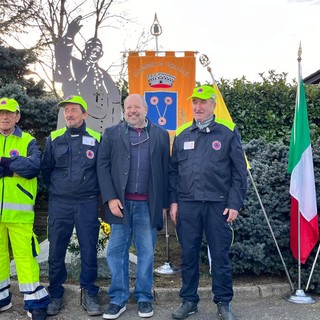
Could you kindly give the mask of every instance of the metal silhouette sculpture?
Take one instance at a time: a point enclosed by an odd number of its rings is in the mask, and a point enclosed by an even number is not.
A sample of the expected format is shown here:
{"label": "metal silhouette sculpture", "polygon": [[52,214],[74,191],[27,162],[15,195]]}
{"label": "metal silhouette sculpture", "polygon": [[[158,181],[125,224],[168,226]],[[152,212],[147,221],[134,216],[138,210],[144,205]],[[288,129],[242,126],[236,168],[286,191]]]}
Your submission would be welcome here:
{"label": "metal silhouette sculpture", "polygon": [[[108,73],[98,65],[98,62],[103,55],[103,46],[101,41],[96,37],[91,38],[86,42],[84,50],[82,52],[82,60],[73,56],[74,40],[76,35],[80,30],[82,26],[80,24],[82,17],[79,16],[68,25],[66,33],[57,44],[55,49],[56,65],[56,70],[54,80],[62,83],[62,90],[65,97],[72,95],[79,95],[83,97],[88,105],[88,112],[89,116],[86,120],[87,126],[103,134],[104,129],[118,123],[122,119],[122,114],[120,100],[120,94],[114,82]],[[60,128],[65,126],[62,110],[59,110],[58,121],[57,127]]]}

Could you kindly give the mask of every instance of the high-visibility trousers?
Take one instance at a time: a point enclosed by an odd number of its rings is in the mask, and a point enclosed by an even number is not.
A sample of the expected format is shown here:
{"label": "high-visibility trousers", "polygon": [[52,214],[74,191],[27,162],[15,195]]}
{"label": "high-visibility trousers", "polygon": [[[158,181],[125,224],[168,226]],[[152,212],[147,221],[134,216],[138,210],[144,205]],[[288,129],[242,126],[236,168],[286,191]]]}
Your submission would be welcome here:
{"label": "high-visibility trousers", "polygon": [[50,301],[49,295],[43,286],[40,285],[39,280],[39,266],[35,257],[39,254],[39,245],[36,237],[33,231],[33,223],[8,223],[0,222],[0,304],[0,308],[10,303],[11,302],[10,283],[10,264],[9,241],[10,239],[10,242],[15,262],[20,292],[24,294],[24,307],[26,310],[45,309]]}

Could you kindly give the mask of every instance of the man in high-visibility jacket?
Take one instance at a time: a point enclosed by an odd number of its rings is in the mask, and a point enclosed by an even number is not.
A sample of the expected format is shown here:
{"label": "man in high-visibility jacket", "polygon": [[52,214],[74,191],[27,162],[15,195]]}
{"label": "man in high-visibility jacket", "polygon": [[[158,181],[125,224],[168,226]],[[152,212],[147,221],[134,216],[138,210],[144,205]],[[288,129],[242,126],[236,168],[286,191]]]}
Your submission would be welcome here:
{"label": "man in high-visibility jacket", "polygon": [[41,163],[41,153],[34,137],[22,131],[16,124],[20,118],[20,107],[16,100],[8,98],[0,98],[0,194],[1,198],[0,221],[0,313],[12,308],[10,288],[10,265],[9,238],[16,267],[20,292],[24,294],[24,309],[28,311],[28,316],[35,320],[47,320],[46,308],[50,301],[49,296],[44,287],[39,284],[39,266],[35,257],[39,252],[39,247],[36,236],[33,232],[34,214],[34,206],[37,189],[37,176],[39,172]]}

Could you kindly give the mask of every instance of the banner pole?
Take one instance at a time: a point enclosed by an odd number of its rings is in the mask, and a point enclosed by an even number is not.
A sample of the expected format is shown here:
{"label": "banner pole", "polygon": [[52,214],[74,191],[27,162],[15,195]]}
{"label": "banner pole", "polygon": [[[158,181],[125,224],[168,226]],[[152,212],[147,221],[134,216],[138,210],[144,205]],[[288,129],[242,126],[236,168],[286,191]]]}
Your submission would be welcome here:
{"label": "banner pole", "polygon": [[155,15],[153,23],[151,27],[150,31],[153,36],[155,36],[156,44],[156,54],[158,55],[159,50],[158,45],[158,38],[162,33],[162,28],[158,20],[156,12]]}
{"label": "banner pole", "polygon": [[250,171],[250,169],[247,170],[247,171],[256,194],[261,208],[263,212],[265,218],[270,231],[275,244],[282,263],[287,277],[290,285],[291,290],[293,291],[294,289],[290,276],[283,258],[281,251],[279,247],[273,231],[272,227],[270,223],[264,207],[254,181]]}
{"label": "banner pole", "polygon": [[179,269],[172,265],[169,259],[169,240],[168,223],[168,219],[167,214],[168,216],[168,211],[167,211],[164,216],[165,224],[165,228],[166,246],[166,260],[164,264],[154,270],[155,273],[160,274],[174,274],[178,272],[179,270]]}

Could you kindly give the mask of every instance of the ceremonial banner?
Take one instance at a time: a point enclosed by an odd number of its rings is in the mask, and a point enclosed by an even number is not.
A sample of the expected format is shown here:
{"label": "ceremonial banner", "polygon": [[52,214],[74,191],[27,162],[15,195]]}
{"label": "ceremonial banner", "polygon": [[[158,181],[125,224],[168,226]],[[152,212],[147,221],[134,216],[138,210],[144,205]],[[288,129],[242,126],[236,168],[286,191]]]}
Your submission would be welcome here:
{"label": "ceremonial banner", "polygon": [[214,113],[218,118],[223,119],[228,121],[233,122],[227,107],[222,96],[220,91],[218,88],[216,83],[214,81],[213,86],[214,90],[216,94],[216,107],[214,111]]}
{"label": "ceremonial banner", "polygon": [[157,53],[154,51],[148,51],[144,52],[130,52],[128,58],[128,67],[129,89],[129,94],[138,93],[145,97],[148,108],[147,117],[154,123],[169,131],[170,135],[173,136],[177,128],[183,124],[193,119],[191,100],[186,100],[192,93],[195,83],[195,52],[188,52],[178,53],[171,51]]}

